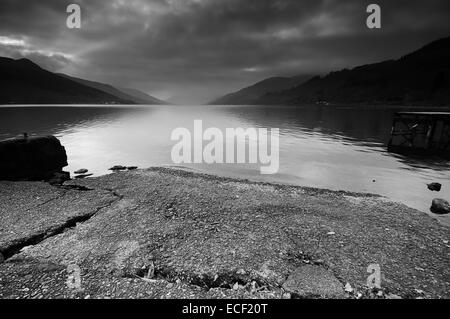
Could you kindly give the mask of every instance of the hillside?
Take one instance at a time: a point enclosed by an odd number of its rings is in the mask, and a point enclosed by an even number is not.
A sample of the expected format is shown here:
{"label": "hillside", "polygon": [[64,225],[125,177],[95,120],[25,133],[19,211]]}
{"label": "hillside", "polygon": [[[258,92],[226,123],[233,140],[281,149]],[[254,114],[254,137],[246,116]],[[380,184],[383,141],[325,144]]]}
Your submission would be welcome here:
{"label": "hillside", "polygon": [[301,75],[303,76],[289,77],[274,77],[266,79],[257,83],[253,85],[242,89],[236,92],[228,94],[207,104],[216,105],[246,105],[257,104],[258,99],[264,95],[270,92],[275,92],[285,90],[294,87],[303,83],[313,76],[307,75]]}
{"label": "hillside", "polygon": [[354,104],[384,104],[407,105],[450,105],[450,36],[431,43],[418,50],[399,59],[360,66],[350,70],[343,70],[331,73],[323,77],[316,77],[296,87],[279,92],[270,92],[259,98],[255,103],[264,104],[302,104],[306,103],[329,104],[349,103]]}
{"label": "hillside", "polygon": [[170,104],[169,102],[158,99],[141,91],[135,89],[129,88],[119,88],[119,90],[127,94],[132,96],[136,103],[141,104],[149,104],[162,105],[166,105]]}
{"label": "hillside", "polygon": [[135,104],[130,100],[121,98],[94,88],[78,83],[72,80],[40,68],[38,65],[27,59],[22,59],[16,60],[8,58],[0,57],[0,84],[1,88],[0,95],[0,104]]}
{"label": "hillside", "polygon": [[102,91],[120,98],[121,99],[131,101],[136,104],[168,104],[163,101],[151,96],[137,90],[131,89],[125,89],[113,87],[112,85],[96,82],[78,78],[63,74],[57,74],[72,80],[76,82]]}

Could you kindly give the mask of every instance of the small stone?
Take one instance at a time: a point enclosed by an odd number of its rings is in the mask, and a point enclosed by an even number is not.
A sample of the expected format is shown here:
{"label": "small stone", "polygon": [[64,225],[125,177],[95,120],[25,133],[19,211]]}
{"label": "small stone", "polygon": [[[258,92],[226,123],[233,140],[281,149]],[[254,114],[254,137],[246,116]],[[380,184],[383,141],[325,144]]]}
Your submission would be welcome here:
{"label": "small stone", "polygon": [[84,299],[90,299],[92,297],[90,295],[86,295]]}
{"label": "small stone", "polygon": [[168,289],[169,289],[173,288],[174,284],[173,283],[169,283],[166,287]]}
{"label": "small stone", "polygon": [[[277,273],[270,269],[270,262],[266,261],[267,262],[264,262],[260,269],[260,270],[257,274],[266,279],[272,278],[273,279],[277,277],[278,277]],[[234,252],[233,255],[235,254]]]}
{"label": "small stone", "polygon": [[313,263],[313,264],[318,265],[323,265],[325,263],[324,260],[320,259],[316,259],[318,260],[314,260]]}
{"label": "small stone", "polygon": [[402,297],[398,295],[394,294],[388,294],[387,296],[386,294],[386,299],[402,299]]}
{"label": "small stone", "polygon": [[154,278],[155,271],[155,267],[153,262],[150,262],[148,269],[147,276],[146,278],[150,279]]}
{"label": "small stone", "polygon": [[379,297],[383,297],[384,293],[384,292],[380,290],[379,292],[378,290],[377,296]]}
{"label": "small stone", "polygon": [[112,167],[108,170],[114,171],[118,171],[125,170],[127,169],[127,167],[119,165],[116,165]]}
{"label": "small stone", "polygon": [[447,201],[443,199],[435,199],[432,201],[432,205],[430,209],[433,213],[442,215],[450,213],[450,203]]}
{"label": "small stone", "polygon": [[245,275],[246,273],[244,269],[239,269],[237,272],[238,275]]}
{"label": "small stone", "polygon": [[127,170],[136,170],[139,168],[136,166],[131,166],[127,167]]}
{"label": "small stone", "polygon": [[327,235],[334,235],[337,233],[333,232],[328,232]]}
{"label": "small stone", "polygon": [[351,283],[347,283],[345,286],[344,290],[346,291],[344,292],[351,293],[354,291],[354,290],[350,284]]}
{"label": "small stone", "polygon": [[94,175],[92,174],[83,174],[79,175],[76,175],[75,178],[78,179],[83,179]]}
{"label": "small stone", "polygon": [[442,184],[438,183],[432,183],[427,185],[428,189],[432,191],[440,192],[442,187]]}
{"label": "small stone", "polygon": [[424,294],[424,291],[419,289],[415,289],[415,292],[418,294]]}
{"label": "small stone", "polygon": [[74,172],[74,174],[84,174],[88,173],[88,169],[83,169],[85,168],[81,169],[80,169]]}
{"label": "small stone", "polygon": [[291,299],[291,297],[292,297],[290,293],[283,293],[282,298],[285,299]]}
{"label": "small stone", "polygon": [[239,284],[236,282],[233,286],[233,290],[238,290],[239,288]]}

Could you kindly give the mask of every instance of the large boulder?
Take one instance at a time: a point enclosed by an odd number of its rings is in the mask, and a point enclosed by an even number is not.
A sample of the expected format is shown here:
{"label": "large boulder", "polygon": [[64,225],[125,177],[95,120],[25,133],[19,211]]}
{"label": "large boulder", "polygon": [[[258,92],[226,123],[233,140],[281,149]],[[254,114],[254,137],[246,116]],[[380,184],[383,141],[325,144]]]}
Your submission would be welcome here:
{"label": "large boulder", "polygon": [[67,157],[65,149],[57,138],[53,136],[35,137],[29,137],[25,136],[22,138],[16,138],[0,141],[0,180],[41,180],[50,179],[56,172],[60,172],[62,168],[68,165],[67,161]]}
{"label": "large boulder", "polygon": [[450,203],[447,201],[443,199],[435,199],[432,201],[432,205],[430,209],[433,213],[442,215],[450,213]]}

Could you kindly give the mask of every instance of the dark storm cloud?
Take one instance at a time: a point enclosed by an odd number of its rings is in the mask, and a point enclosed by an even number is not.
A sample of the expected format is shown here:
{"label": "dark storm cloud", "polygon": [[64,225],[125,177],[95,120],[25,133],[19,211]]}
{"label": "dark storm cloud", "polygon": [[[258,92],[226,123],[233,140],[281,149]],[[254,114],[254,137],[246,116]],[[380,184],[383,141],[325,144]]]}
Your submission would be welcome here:
{"label": "dark storm cloud", "polygon": [[[308,1],[292,0],[108,0],[74,1],[48,0],[34,1],[0,0],[0,54],[15,56],[27,56],[46,66],[75,75],[125,86],[133,86],[163,98],[170,97],[181,103],[201,102],[272,75],[292,75],[306,73],[319,73],[400,56],[440,37],[450,35],[450,24],[448,20],[450,5],[448,0],[409,1],[313,0]],[[83,22],[82,30],[70,30],[65,27],[67,5],[73,2],[81,5]],[[382,6],[382,30],[370,30],[366,28],[366,6],[372,2]]]}

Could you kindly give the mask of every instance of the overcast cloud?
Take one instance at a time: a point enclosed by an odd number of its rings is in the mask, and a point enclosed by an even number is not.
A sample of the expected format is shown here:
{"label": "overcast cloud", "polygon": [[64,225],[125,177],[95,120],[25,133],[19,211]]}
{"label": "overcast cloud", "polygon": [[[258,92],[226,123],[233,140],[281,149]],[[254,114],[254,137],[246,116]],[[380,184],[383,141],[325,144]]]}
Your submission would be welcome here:
{"label": "overcast cloud", "polygon": [[[157,97],[184,104],[203,103],[214,98],[270,76],[325,73],[337,69],[398,57],[440,37],[450,36],[450,0],[402,1],[327,0],[116,0],[65,1],[57,0],[0,0],[0,56],[27,57],[46,68],[84,78],[142,90]],[[368,30],[365,24],[366,6],[372,2],[382,6],[382,30]],[[66,6],[71,3],[79,3],[82,9],[82,30],[71,30],[66,27]]]}

